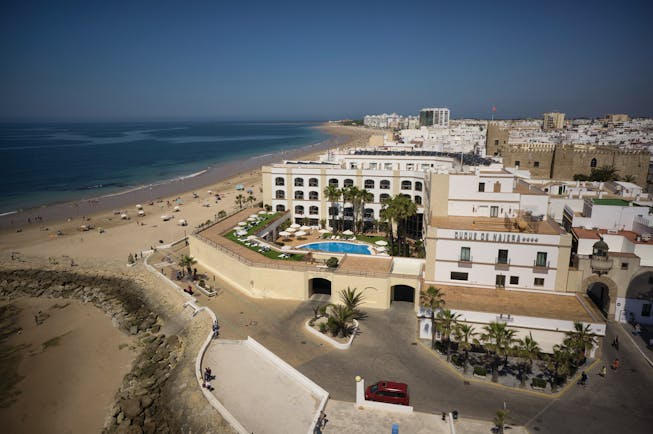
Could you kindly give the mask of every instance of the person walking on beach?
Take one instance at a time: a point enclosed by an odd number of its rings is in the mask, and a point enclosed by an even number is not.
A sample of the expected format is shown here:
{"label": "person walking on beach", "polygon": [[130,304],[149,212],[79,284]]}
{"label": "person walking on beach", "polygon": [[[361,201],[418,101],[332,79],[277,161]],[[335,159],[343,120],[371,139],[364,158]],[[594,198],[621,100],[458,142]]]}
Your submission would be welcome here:
{"label": "person walking on beach", "polygon": [[620,362],[618,358],[615,358],[615,359],[612,364],[612,370],[617,371],[620,365]]}

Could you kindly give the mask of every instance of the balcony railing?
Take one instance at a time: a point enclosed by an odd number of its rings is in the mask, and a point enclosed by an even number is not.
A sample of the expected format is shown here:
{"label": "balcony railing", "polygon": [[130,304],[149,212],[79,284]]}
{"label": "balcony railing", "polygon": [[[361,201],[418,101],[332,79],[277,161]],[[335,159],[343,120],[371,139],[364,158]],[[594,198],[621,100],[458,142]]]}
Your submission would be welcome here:
{"label": "balcony railing", "polygon": [[473,257],[471,256],[465,256],[459,255],[458,262],[458,266],[460,267],[464,267],[468,268],[472,267]]}
{"label": "balcony railing", "polygon": [[495,269],[500,270],[506,270],[510,268],[510,259],[508,258],[497,258],[499,257],[495,258]]}
{"label": "balcony railing", "polygon": [[537,262],[539,261],[535,260],[533,262],[533,272],[536,273],[548,273],[550,266],[550,260],[545,263]]}

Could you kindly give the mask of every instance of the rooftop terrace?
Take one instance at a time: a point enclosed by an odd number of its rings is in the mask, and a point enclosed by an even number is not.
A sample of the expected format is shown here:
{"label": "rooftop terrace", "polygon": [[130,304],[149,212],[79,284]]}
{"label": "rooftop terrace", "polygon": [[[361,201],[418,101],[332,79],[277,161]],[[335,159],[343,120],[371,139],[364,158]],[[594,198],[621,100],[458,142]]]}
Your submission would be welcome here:
{"label": "rooftop terrace", "polygon": [[486,217],[454,216],[449,216],[445,217],[432,217],[430,225],[437,228],[449,229],[482,231],[505,232],[521,233],[528,234],[559,235],[565,232],[556,222],[549,220],[526,222],[528,226],[523,231],[519,228],[517,219],[510,219]]}

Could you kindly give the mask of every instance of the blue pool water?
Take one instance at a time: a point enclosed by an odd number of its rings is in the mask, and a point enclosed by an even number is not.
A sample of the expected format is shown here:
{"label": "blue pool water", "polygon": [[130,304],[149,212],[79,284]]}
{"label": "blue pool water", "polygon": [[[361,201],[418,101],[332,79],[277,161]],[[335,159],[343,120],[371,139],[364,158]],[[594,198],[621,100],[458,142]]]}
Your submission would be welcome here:
{"label": "blue pool water", "polygon": [[300,246],[300,248],[327,252],[345,253],[360,254],[370,255],[371,254],[369,246],[362,244],[358,244],[343,242],[319,242],[317,243],[312,243]]}

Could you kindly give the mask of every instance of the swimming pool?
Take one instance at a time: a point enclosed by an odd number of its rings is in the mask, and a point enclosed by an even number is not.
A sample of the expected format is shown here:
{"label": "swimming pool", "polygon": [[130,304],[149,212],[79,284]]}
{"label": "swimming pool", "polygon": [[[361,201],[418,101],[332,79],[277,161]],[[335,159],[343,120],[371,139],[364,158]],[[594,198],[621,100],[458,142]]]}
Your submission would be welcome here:
{"label": "swimming pool", "polygon": [[321,242],[306,244],[298,247],[304,249],[328,252],[360,254],[371,255],[371,251],[370,246],[363,244],[359,244],[343,242]]}

